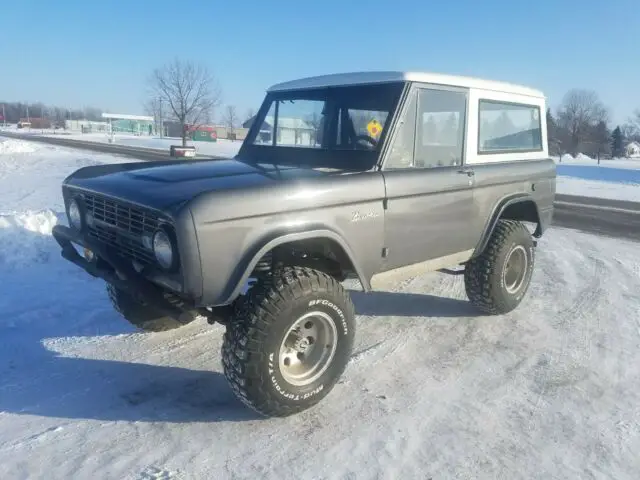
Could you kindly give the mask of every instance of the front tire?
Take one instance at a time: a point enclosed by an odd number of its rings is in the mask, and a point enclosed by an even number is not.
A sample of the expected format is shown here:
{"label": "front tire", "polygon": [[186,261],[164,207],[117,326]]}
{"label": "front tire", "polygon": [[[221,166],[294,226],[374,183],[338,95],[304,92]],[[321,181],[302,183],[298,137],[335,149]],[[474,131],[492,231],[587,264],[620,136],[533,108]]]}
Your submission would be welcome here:
{"label": "front tire", "polygon": [[486,248],[480,256],[472,260],[466,265],[464,274],[466,293],[472,304],[485,313],[494,315],[499,314],[505,314],[515,309],[521,302],[529,287],[535,260],[534,244],[530,234],[525,225],[520,222],[509,220],[500,220],[495,228]]}
{"label": "front tire", "polygon": [[224,373],[233,391],[242,402],[262,415],[281,417],[298,413],[318,403],[331,391],[347,366],[352,350],[355,332],[355,310],[349,295],[335,279],[324,273],[310,268],[286,267],[269,282],[254,286],[238,308],[236,316],[227,327],[223,342],[222,353]]}
{"label": "front tire", "polygon": [[184,312],[179,319],[162,314],[150,305],[140,302],[131,295],[125,291],[117,288],[111,284],[107,284],[107,292],[110,300],[115,310],[122,315],[123,318],[136,327],[144,331],[151,332],[159,332],[171,330],[181,327],[193,321],[198,317],[194,312]]}

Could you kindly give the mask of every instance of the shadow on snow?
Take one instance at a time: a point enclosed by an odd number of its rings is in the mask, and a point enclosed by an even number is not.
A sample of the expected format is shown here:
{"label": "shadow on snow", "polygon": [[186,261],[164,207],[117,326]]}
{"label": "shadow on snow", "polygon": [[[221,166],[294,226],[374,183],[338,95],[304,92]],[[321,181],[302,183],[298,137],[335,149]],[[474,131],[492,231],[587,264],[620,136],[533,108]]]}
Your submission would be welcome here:
{"label": "shadow on snow", "polygon": [[[43,340],[68,337],[127,334],[133,329],[110,308],[101,280],[88,279],[72,265],[66,266],[56,254],[34,271],[12,272],[12,283],[0,274],[0,283],[14,286],[5,298],[4,313],[9,315],[8,321],[0,324],[0,412],[58,418],[148,422],[204,422],[256,420],[262,418],[240,402],[231,391],[223,374],[215,371],[200,371],[183,368],[109,360],[63,357],[44,347]],[[378,316],[464,317],[478,316],[467,301],[417,294],[350,291],[358,314]],[[63,281],[73,283],[67,288],[78,293],[77,297],[72,296],[58,285],[59,277],[52,276],[52,263],[58,271],[69,271]],[[87,316],[81,292],[86,292],[95,314]],[[43,297],[34,302],[33,291],[45,292]],[[71,320],[84,317],[84,323]]]}

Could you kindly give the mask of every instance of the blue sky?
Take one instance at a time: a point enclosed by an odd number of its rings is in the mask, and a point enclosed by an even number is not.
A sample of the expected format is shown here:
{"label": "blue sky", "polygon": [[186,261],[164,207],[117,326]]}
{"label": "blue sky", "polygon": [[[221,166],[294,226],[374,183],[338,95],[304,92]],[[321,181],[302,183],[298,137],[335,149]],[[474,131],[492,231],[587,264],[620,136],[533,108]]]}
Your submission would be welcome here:
{"label": "blue sky", "polygon": [[624,122],[634,109],[640,107],[640,65],[638,54],[640,35],[636,33],[637,0],[592,1],[564,0],[519,1],[515,0],[403,1],[379,1],[328,0],[309,2],[299,0],[255,1],[146,1],[11,0],[3,2],[0,12],[0,99],[11,101],[34,101],[78,107],[91,105],[120,113],[142,113],[146,78],[154,68],[177,56],[205,63],[216,76],[223,92],[223,104],[234,104],[242,117],[248,108],[257,108],[268,85],[301,76],[356,70],[419,70],[476,76],[525,84],[545,91],[553,108],[570,87],[593,88],[610,108],[614,122]]}

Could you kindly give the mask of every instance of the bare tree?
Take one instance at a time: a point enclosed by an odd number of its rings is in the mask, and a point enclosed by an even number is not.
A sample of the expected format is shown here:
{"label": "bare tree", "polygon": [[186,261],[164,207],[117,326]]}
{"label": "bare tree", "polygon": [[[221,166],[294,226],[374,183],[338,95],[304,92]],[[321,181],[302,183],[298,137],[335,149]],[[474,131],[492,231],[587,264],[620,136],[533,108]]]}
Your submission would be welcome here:
{"label": "bare tree", "polygon": [[566,145],[566,150],[570,151],[574,156],[578,153],[583,142],[587,141],[599,122],[605,122],[609,119],[607,110],[594,91],[579,89],[573,89],[566,93],[559,108],[558,115],[558,125],[566,131],[568,145]]}
{"label": "bare tree", "polygon": [[162,137],[162,122],[163,118],[162,103],[162,99],[158,97],[152,97],[147,100],[143,105],[144,110],[147,115],[152,116],[156,132],[159,132]]}
{"label": "bare tree", "polygon": [[172,115],[180,125],[182,137],[182,145],[186,147],[188,128],[197,128],[205,118],[209,117],[216,106],[220,103],[221,93],[216,81],[206,67],[187,61],[176,59],[170,63],[154,70],[150,82],[152,97],[161,99],[168,107],[168,113]]}
{"label": "bare tree", "polygon": [[621,131],[622,135],[626,142],[630,140],[633,141],[637,135],[638,132],[634,124],[628,123],[624,123],[626,124],[621,125]]}
{"label": "bare tree", "polygon": [[322,123],[321,116],[317,112],[313,112],[313,113],[305,118],[305,122],[311,129],[310,141],[310,145],[315,145],[321,141],[320,130]]}
{"label": "bare tree", "polygon": [[610,137],[611,133],[609,130],[605,121],[600,121],[594,128],[590,140],[592,153],[596,155],[597,160],[599,165],[601,156],[602,155],[611,153]]}
{"label": "bare tree", "polygon": [[225,112],[224,121],[229,133],[232,137],[233,132],[238,120],[235,106],[231,105],[227,105]]}
{"label": "bare tree", "polygon": [[636,109],[631,118],[622,127],[622,132],[625,139],[629,141],[640,141],[640,109]]}

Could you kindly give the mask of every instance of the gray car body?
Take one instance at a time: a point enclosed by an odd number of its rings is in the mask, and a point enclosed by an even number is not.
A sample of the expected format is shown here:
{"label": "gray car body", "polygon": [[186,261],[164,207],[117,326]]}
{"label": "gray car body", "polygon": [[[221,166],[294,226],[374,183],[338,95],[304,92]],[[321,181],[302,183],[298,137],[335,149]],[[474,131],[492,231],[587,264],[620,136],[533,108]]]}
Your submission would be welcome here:
{"label": "gray car body", "polygon": [[[278,245],[310,239],[321,239],[342,252],[366,292],[398,274],[435,270],[461,264],[480,254],[500,216],[537,223],[535,235],[540,236],[551,222],[556,180],[555,162],[547,158],[490,164],[402,170],[384,170],[385,151],[382,147],[379,161],[372,169],[356,171],[288,166],[258,165],[243,157],[243,149],[235,159],[203,161],[178,161],[85,167],[65,179],[63,191],[66,203],[74,192],[93,191],[125,203],[153,210],[175,228],[180,259],[180,271],[173,276],[175,292],[190,299],[197,306],[218,306],[230,304],[241,292],[259,260]],[[167,287],[160,274],[154,281]]]}

